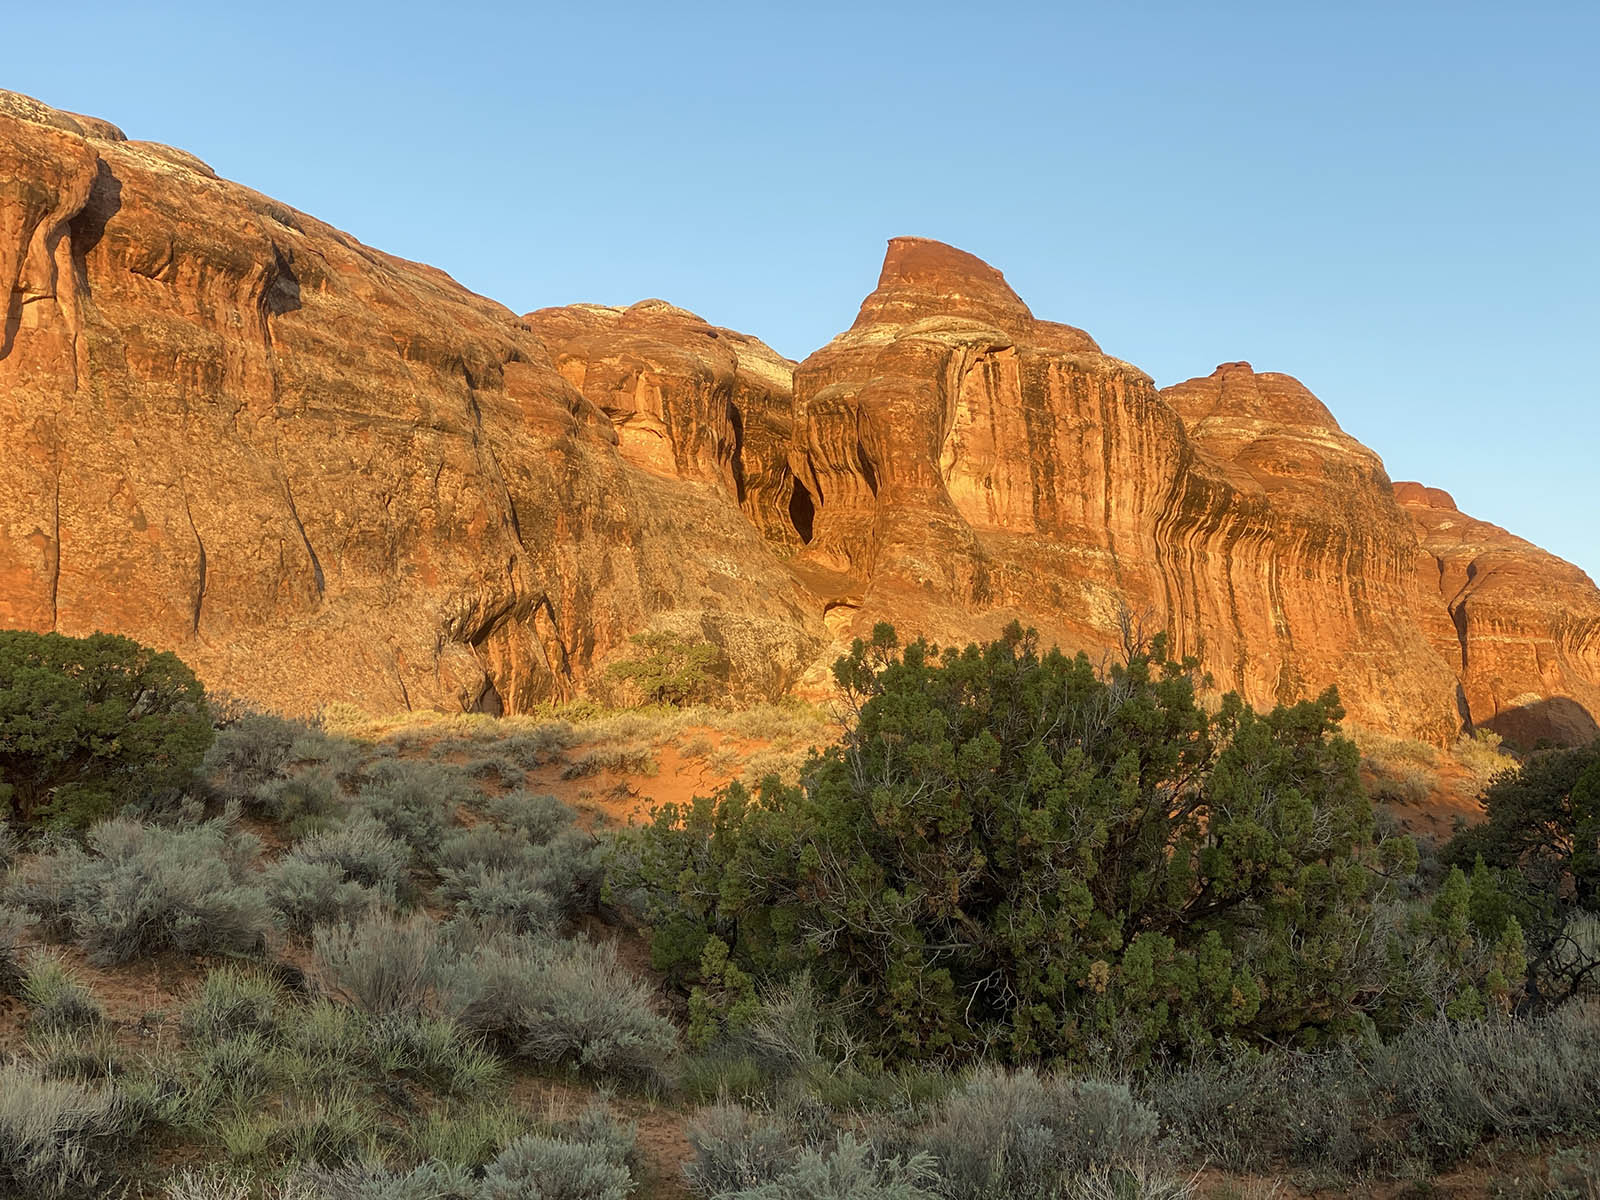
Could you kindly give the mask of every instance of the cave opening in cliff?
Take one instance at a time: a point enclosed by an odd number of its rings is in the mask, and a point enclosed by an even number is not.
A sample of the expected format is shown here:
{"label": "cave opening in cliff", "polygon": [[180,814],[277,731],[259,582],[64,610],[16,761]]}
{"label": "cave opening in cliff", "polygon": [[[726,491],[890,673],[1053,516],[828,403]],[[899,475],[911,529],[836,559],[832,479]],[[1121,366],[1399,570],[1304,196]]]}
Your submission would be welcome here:
{"label": "cave opening in cliff", "polygon": [[812,539],[815,514],[815,507],[811,494],[803,485],[795,481],[789,507],[789,514],[793,525],[803,543],[809,544]]}
{"label": "cave opening in cliff", "polygon": [[486,679],[482,690],[478,698],[472,707],[471,712],[498,717],[505,715],[505,706],[502,696],[492,680]]}

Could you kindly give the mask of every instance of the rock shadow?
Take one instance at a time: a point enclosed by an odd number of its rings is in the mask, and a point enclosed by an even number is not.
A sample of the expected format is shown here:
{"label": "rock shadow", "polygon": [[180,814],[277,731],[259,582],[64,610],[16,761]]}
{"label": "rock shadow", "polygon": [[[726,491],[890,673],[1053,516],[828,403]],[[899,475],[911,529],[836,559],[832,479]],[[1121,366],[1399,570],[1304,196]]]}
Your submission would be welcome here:
{"label": "rock shadow", "polygon": [[1489,729],[1499,734],[1507,745],[1523,751],[1551,747],[1568,747],[1585,745],[1600,737],[1600,723],[1582,704],[1568,697],[1552,697],[1532,703],[1503,710],[1491,718],[1476,723],[1478,727]]}

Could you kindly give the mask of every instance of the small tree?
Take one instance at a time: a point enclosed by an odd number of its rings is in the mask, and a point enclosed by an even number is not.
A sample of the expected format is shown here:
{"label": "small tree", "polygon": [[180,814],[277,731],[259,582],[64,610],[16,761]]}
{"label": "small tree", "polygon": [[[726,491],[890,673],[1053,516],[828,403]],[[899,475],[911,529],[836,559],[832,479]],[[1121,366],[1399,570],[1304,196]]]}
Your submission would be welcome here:
{"label": "small tree", "polygon": [[631,682],[647,702],[677,706],[694,703],[708,698],[716,678],[724,666],[721,652],[715,644],[703,641],[689,641],[673,631],[654,631],[634,635],[629,641],[639,650],[629,659],[612,664],[607,671],[609,678]]}
{"label": "small tree", "polygon": [[887,1058],[993,1053],[1015,1060],[1085,1056],[1104,1046],[1135,1062],[1163,1047],[1203,1047],[1221,1036],[1302,1037],[1354,1027],[1364,1019],[1356,965],[1366,949],[1375,861],[1370,807],[1358,781],[1356,747],[1336,734],[1341,713],[1335,693],[1259,715],[1230,695],[1213,714],[1197,703],[1193,664],[1169,661],[1160,638],[1102,677],[1084,657],[1040,652],[1035,635],[1014,626],[1000,642],[942,653],[920,641],[901,650],[885,625],[835,666],[851,710],[842,741],[811,761],[798,788],[767,781],[753,800],[738,788],[688,807],[664,806],[637,839],[634,872],[653,928],[657,965],[696,982],[708,945],[759,980],[807,969]]}
{"label": "small tree", "polygon": [[8,810],[20,823],[69,828],[86,827],[126,802],[156,790],[187,785],[214,735],[202,687],[190,669],[171,652],[157,652],[125,637],[100,633],[81,639],[58,635],[0,630],[0,811]]}
{"label": "small tree", "polygon": [[1482,795],[1483,822],[1458,834],[1445,849],[1444,860],[1483,873],[1485,866],[1493,873],[1495,889],[1485,889],[1474,916],[1488,928],[1518,922],[1526,943],[1527,997],[1534,1004],[1555,1003],[1600,984],[1600,950],[1579,932],[1582,923],[1600,918],[1600,741],[1587,747],[1536,754],[1514,772],[1498,776]]}

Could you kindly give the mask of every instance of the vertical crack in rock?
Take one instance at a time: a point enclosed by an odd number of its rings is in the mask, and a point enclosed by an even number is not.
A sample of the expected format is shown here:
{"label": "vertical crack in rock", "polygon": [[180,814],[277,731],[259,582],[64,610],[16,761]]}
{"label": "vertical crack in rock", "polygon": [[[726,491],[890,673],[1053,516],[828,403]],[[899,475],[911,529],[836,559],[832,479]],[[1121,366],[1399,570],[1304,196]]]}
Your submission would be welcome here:
{"label": "vertical crack in rock", "polygon": [[192,603],[191,635],[198,638],[208,580],[208,566],[206,549],[193,517],[186,488],[180,480],[180,485],[185,514],[197,548],[197,581]]}
{"label": "vertical crack in rock", "polygon": [[316,591],[319,599],[325,596],[325,577],[318,557],[310,541],[303,523],[298,513],[292,490],[286,473],[282,478],[283,491],[288,507],[289,513],[311,563]]}

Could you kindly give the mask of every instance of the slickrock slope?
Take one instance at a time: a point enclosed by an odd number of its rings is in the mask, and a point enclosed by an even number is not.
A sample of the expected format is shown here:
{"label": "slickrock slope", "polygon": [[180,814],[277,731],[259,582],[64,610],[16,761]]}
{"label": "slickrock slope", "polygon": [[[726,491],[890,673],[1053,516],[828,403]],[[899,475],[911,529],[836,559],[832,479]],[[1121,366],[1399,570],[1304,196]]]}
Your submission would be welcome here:
{"label": "slickrock slope", "polygon": [[296,709],[343,698],[378,708],[431,705],[516,709],[579,686],[589,668],[650,623],[716,636],[750,686],[776,692],[814,655],[820,624],[812,604],[711,477],[715,445],[682,477],[633,468],[610,421],[557,373],[541,340],[507,310],[468,292],[439,271],[378,253],[330,227],[214,175],[191,155],[122,138],[114,128],[0,94],[0,293],[7,301],[0,365],[0,625],[80,633],[109,628],[181,652],[212,685]]}
{"label": "slickrock slope", "polygon": [[1396,498],[1415,523],[1429,558],[1424,567],[1424,584],[1433,587],[1451,619],[1443,649],[1457,665],[1462,682],[1462,700],[1472,723],[1495,729],[1515,744],[1531,747],[1541,739],[1567,743],[1585,742],[1600,734],[1595,717],[1600,714],[1600,591],[1583,571],[1503,529],[1460,513],[1448,492],[1411,482],[1395,483]]}
{"label": "slickrock slope", "polygon": [[0,446],[0,627],[121,632],[182,653],[212,686],[296,710],[343,698],[374,709],[429,705],[515,711],[587,688],[637,631],[664,627],[723,646],[736,687],[768,694],[821,686],[839,641],[884,620],[946,642],[993,634],[1016,617],[1069,648],[1114,653],[1127,620],[1200,657],[1219,683],[1262,705],[1339,685],[1354,722],[1444,742],[1470,721],[1491,723],[1519,741],[1584,737],[1600,707],[1600,592],[1579,572],[1422,490],[1393,490],[1381,464],[1296,380],[1236,363],[1163,391],[1078,329],[1036,319],[994,268],[940,242],[896,238],[853,326],[797,366],[758,341],[660,301],[544,309],[520,318],[427,267],[397,259],[215,174],[184,151],[127,140],[115,127],[0,92]]}

